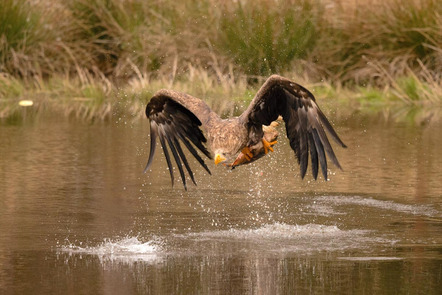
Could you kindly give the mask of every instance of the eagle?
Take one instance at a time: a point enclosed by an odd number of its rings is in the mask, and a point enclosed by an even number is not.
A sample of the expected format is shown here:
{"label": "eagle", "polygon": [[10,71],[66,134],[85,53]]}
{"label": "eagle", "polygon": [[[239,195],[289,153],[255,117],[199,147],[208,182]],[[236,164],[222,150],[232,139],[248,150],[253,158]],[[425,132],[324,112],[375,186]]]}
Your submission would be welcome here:
{"label": "eagle", "polygon": [[241,165],[249,164],[273,151],[278,137],[277,126],[279,120],[283,120],[285,124],[286,134],[300,167],[300,175],[303,180],[306,173],[310,154],[312,175],[317,180],[320,165],[325,181],[327,178],[327,164],[326,153],[335,166],[342,169],[327,136],[326,131],[333,140],[342,147],[346,147],[324,114],[320,109],[312,93],[302,86],[284,77],[277,75],[272,75],[265,82],[258,91],[245,111],[240,116],[223,119],[216,113],[202,100],[185,93],[164,89],[157,91],[147,104],[145,113],[150,122],[150,138],[151,142],[149,156],[144,172],[149,171],[155,154],[157,138],[160,142],[167,163],[173,187],[174,177],[172,159],[169,153],[169,148],[178,169],[184,187],[187,191],[185,169],[196,186],[195,178],[183,149],[184,145],[190,153],[209,174],[211,173],[201,154],[214,161],[216,165],[221,163],[232,169]]}

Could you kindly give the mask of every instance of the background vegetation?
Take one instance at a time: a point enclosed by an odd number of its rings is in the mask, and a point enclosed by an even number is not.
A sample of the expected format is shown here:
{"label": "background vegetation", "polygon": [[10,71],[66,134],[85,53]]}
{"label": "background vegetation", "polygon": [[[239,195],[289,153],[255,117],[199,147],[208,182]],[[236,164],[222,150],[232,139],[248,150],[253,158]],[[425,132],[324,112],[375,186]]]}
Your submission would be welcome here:
{"label": "background vegetation", "polygon": [[[108,102],[109,98],[120,100],[129,97],[143,100],[159,87],[172,87],[199,95],[219,97],[221,93],[235,97],[246,97],[256,85],[272,73],[279,73],[332,94],[344,89],[353,93],[348,97],[362,97],[368,100],[396,100],[412,105],[442,102],[442,0],[387,0],[383,1],[331,0],[246,0],[238,1],[208,0],[190,0],[182,1],[160,0],[147,1],[139,0],[2,0],[0,4],[0,115],[8,113],[6,100],[39,97],[65,98],[76,101],[94,100],[93,104]],[[220,109],[233,109],[235,104],[217,100]]]}

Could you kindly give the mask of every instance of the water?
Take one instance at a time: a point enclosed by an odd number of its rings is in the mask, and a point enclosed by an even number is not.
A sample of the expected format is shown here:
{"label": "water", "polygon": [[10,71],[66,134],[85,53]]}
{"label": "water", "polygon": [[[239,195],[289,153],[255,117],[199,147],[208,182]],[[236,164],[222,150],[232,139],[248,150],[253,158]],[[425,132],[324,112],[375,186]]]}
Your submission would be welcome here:
{"label": "water", "polygon": [[402,117],[387,112],[365,115],[357,112],[344,114],[327,111],[349,149],[335,149],[345,171],[330,167],[328,180],[313,181],[310,174],[301,182],[297,165],[287,143],[281,140],[275,147],[275,152],[256,163],[230,171],[208,164],[214,175],[210,176],[192,160],[198,186],[190,186],[186,193],[178,180],[172,189],[164,158],[156,157],[151,172],[141,174],[148,156],[148,124],[144,119],[115,118],[108,122],[93,122],[53,115],[29,115],[0,123],[0,294],[292,294],[296,293],[409,294],[440,294],[442,284],[442,122],[433,116]]}

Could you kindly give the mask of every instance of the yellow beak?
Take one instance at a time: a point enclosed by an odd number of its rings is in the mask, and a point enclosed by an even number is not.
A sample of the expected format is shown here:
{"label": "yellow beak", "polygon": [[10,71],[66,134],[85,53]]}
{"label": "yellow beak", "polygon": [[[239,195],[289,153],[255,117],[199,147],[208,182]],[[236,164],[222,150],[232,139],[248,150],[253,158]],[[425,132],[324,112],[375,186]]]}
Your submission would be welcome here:
{"label": "yellow beak", "polygon": [[214,159],[215,163],[215,165],[219,165],[218,164],[223,162],[226,161],[226,158],[219,154],[216,154]]}

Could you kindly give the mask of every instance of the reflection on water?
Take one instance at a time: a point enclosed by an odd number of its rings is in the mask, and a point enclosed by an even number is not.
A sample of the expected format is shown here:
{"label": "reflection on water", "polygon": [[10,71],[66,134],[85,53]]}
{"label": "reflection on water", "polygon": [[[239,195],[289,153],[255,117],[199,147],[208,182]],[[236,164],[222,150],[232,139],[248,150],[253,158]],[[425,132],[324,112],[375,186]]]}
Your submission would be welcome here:
{"label": "reflection on water", "polygon": [[164,160],[158,156],[148,174],[142,174],[148,151],[148,129],[146,120],[117,119],[112,122],[91,122],[53,117],[29,117],[13,122],[0,122],[0,293],[11,294],[103,294],[152,294],[199,293],[222,294],[361,293],[439,294],[442,283],[442,160],[440,149],[442,145],[442,122],[433,120],[430,125],[395,119],[386,114],[366,116],[357,113],[346,115],[334,114],[336,127],[349,148],[335,150],[345,171],[329,168],[330,181],[312,181],[309,175],[301,182],[295,159],[287,143],[281,140],[271,155],[256,163],[230,171],[209,166],[214,174],[210,176],[196,163],[192,163],[198,185],[185,192],[179,182],[172,188]]}

